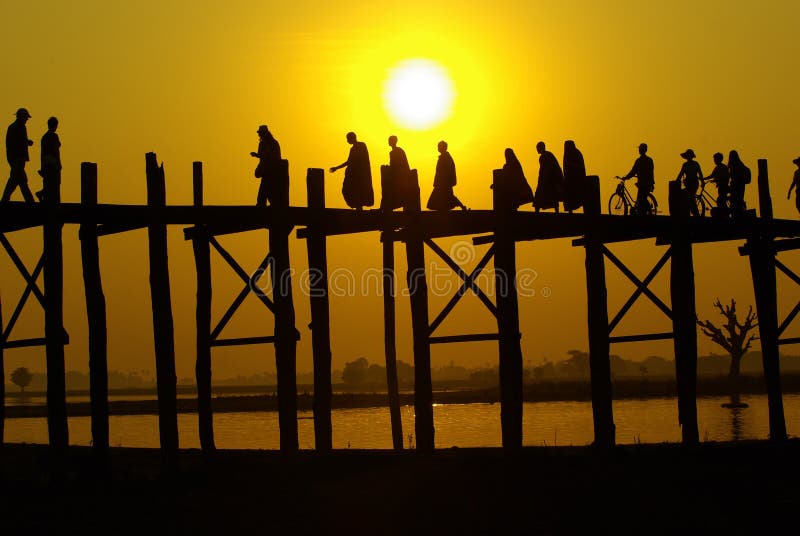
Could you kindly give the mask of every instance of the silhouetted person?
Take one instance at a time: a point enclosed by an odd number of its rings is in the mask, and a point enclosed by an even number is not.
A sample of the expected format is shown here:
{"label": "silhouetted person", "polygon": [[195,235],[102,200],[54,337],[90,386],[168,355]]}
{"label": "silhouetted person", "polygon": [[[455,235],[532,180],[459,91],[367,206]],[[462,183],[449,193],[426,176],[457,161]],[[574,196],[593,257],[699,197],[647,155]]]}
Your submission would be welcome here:
{"label": "silhouetted person", "polygon": [[491,189],[500,188],[497,193],[501,196],[505,205],[509,207],[517,208],[523,204],[532,203],[534,199],[533,191],[524,174],[521,164],[513,150],[510,148],[505,148],[505,162],[503,166],[503,183],[500,185],[492,184]]}
{"label": "silhouetted person", "polygon": [[792,161],[799,168],[794,171],[793,179],[791,184],[787,195],[787,199],[790,199],[793,188],[795,191],[795,204],[798,211],[800,214],[800,158],[797,158]]}
{"label": "silhouetted person", "polygon": [[[43,189],[35,194],[40,201],[44,200],[44,196],[47,191],[55,192],[58,195],[61,176],[61,167],[60,151],[61,143],[59,137],[56,132],[59,123],[56,117],[50,117],[48,120],[48,129],[41,139],[40,147],[41,165],[39,172],[43,179]],[[61,199],[55,199],[58,203]]]}
{"label": "silhouetted person", "polygon": [[728,166],[723,163],[723,154],[718,152],[713,155],[715,167],[710,176],[704,178],[704,180],[713,180],[718,192],[717,201],[717,205],[718,211],[724,215],[727,211],[728,205],[728,199],[730,191],[730,176]]}
{"label": "silhouetted person", "polygon": [[541,209],[554,208],[556,212],[559,212],[559,202],[563,195],[563,186],[564,178],[562,170],[556,158],[551,152],[546,150],[545,142],[539,141],[536,146],[537,151],[540,156],[539,161],[540,166],[539,171],[538,181],[533,204],[537,213]]}
{"label": "silhouetted person", "polygon": [[730,177],[730,185],[731,189],[730,196],[730,205],[732,216],[741,215],[745,212],[746,208],[744,197],[746,185],[750,183],[751,179],[751,171],[741,160],[736,150],[732,150],[729,154],[728,165]]}
{"label": "silhouetted person", "polygon": [[33,141],[28,139],[26,123],[31,116],[26,108],[19,108],[16,113],[16,120],[8,127],[6,139],[6,148],[7,158],[10,168],[10,175],[0,202],[7,202],[18,186],[26,202],[35,203],[35,200],[28,185],[28,181],[24,166],[29,159],[28,147],[33,146]]}
{"label": "silhouetted person", "polygon": [[426,205],[428,209],[435,210],[444,211],[459,207],[463,210],[467,210],[467,208],[454,194],[453,189],[457,182],[455,165],[452,157],[447,150],[448,146],[445,141],[440,141],[437,146],[439,153],[434,180],[433,190]]}
{"label": "silhouetted person", "polygon": [[345,201],[352,208],[359,210],[366,206],[372,206],[374,202],[370,163],[367,147],[363,142],[358,142],[355,132],[347,132],[346,141],[352,146],[347,160],[341,164],[330,168],[331,173],[346,166],[342,190]]}
{"label": "silhouetted person", "polygon": [[393,135],[388,138],[388,143],[391,148],[389,155],[389,171],[388,182],[383,187],[381,205],[381,209],[389,210],[407,205],[410,195],[410,167],[405,153],[403,149],[397,146],[398,138]]}
{"label": "silhouetted person", "polygon": [[648,214],[651,208],[648,199],[648,195],[654,191],[655,182],[654,177],[654,164],[652,159],[647,154],[648,147],[646,143],[640,143],[638,150],[640,155],[636,160],[630,172],[621,179],[627,180],[633,177],[637,177],[637,192],[636,203],[634,210],[641,214]]}
{"label": "silhouetted person", "polygon": [[257,131],[260,139],[257,152],[251,152],[251,156],[258,158],[259,162],[255,170],[255,177],[261,180],[257,196],[257,206],[265,206],[268,200],[272,205],[274,201],[273,197],[280,168],[281,158],[281,151],[279,143],[269,130],[266,125],[260,125]]}
{"label": "silhouetted person", "polygon": [[683,178],[683,192],[685,201],[688,205],[690,213],[694,216],[699,216],[699,212],[695,200],[703,175],[699,163],[693,159],[697,156],[692,149],[688,149],[679,155],[686,160],[683,164],[676,180],[680,182]]}
{"label": "silhouetted person", "polygon": [[564,182],[564,207],[567,212],[571,212],[583,206],[586,184],[586,170],[583,155],[577,148],[574,141],[568,139],[564,144],[563,166]]}

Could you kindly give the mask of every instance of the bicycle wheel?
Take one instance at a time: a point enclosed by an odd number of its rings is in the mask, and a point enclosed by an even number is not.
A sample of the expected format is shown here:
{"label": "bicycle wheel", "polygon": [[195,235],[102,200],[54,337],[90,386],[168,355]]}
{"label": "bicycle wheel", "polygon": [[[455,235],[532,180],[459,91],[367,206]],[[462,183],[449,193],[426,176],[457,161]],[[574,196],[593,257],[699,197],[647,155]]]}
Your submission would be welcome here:
{"label": "bicycle wheel", "polygon": [[615,193],[609,198],[608,209],[608,213],[612,215],[621,215],[623,216],[628,214],[629,208],[627,201],[619,193]]}
{"label": "bicycle wheel", "polygon": [[656,199],[653,194],[648,194],[647,199],[650,206],[649,210],[647,212],[648,215],[656,215],[658,212],[658,204]]}

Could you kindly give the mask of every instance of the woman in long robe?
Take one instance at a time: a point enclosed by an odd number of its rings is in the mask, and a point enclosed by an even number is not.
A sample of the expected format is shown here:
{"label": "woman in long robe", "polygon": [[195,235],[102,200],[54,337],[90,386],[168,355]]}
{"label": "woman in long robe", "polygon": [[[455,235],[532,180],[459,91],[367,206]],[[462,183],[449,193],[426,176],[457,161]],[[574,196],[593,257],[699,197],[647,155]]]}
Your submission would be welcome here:
{"label": "woman in long robe", "polygon": [[571,212],[583,206],[586,184],[586,172],[584,160],[582,154],[577,148],[574,141],[566,140],[564,146],[563,166],[564,182],[564,207],[567,212]]}
{"label": "woman in long robe", "polygon": [[[533,191],[524,174],[521,164],[514,152],[511,148],[505,148],[505,162],[503,166],[503,180],[501,195],[505,198],[504,202],[515,208],[527,203],[532,203],[534,199]],[[493,188],[498,186],[493,185]]]}

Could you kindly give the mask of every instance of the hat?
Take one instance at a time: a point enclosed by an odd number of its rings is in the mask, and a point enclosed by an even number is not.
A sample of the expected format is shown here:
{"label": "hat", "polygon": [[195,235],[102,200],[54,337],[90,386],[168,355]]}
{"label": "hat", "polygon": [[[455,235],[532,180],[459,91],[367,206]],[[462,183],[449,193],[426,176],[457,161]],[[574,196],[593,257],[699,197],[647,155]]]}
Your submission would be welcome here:
{"label": "hat", "polygon": [[26,108],[19,108],[16,112],[16,116],[19,117],[31,118],[31,116]]}
{"label": "hat", "polygon": [[265,125],[260,125],[258,128],[257,133],[264,133],[269,132],[267,126]]}
{"label": "hat", "polygon": [[680,156],[687,159],[691,158],[695,158],[696,156],[693,150],[691,149],[687,149],[683,154],[682,152]]}

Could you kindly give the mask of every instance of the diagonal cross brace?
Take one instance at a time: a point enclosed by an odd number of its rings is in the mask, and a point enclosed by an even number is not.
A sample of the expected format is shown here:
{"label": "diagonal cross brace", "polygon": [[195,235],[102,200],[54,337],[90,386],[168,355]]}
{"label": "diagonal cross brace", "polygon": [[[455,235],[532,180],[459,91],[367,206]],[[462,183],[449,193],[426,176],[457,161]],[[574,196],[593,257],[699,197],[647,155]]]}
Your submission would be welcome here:
{"label": "diagonal cross brace", "polygon": [[[787,316],[778,329],[778,336],[782,335],[791,323],[800,312],[800,301]],[[777,259],[774,259],[775,266],[788,277],[797,284],[800,285],[800,277],[785,265]]]}
{"label": "diagonal cross brace", "polygon": [[646,277],[644,281],[640,281],[606,246],[602,246],[603,253],[628,279],[632,281],[637,288],[629,299],[609,324],[609,333],[611,333],[616,326],[638,298],[644,294],[660,309],[666,314],[668,318],[672,319],[672,313],[669,307],[650,290],[648,286],[652,281],[671,256],[672,252],[670,247],[665,253]]}
{"label": "diagonal cross brace", "polygon": [[[209,241],[216,250],[246,285],[246,289],[251,289],[252,279],[245,271],[235,260],[231,254],[225,250],[213,236],[209,236]],[[254,293],[271,312],[275,313],[274,304],[269,298],[262,293]],[[268,253],[264,260],[259,266],[259,272],[264,270],[268,264],[272,253]]]}
{"label": "diagonal cross brace", "polygon": [[432,335],[439,326],[445,319],[465,293],[468,288],[471,289],[486,306],[489,311],[496,317],[498,316],[497,308],[474,281],[495,254],[495,247],[493,244],[469,275],[459,266],[437,245],[430,239],[424,241],[463,281],[462,285],[430,325],[428,334]]}
{"label": "diagonal cross brace", "polygon": [[[0,242],[8,254],[13,263],[25,280],[28,286],[43,308],[44,306],[44,296],[36,283],[36,279],[30,274],[22,261],[4,234],[0,233]],[[40,263],[43,261],[40,257]]]}
{"label": "diagonal cross brace", "polygon": [[8,341],[12,331],[28,299],[34,288],[38,289],[36,282],[44,266],[44,256],[42,255],[32,273],[30,282],[27,283],[26,287],[21,296],[2,334],[3,340]]}

